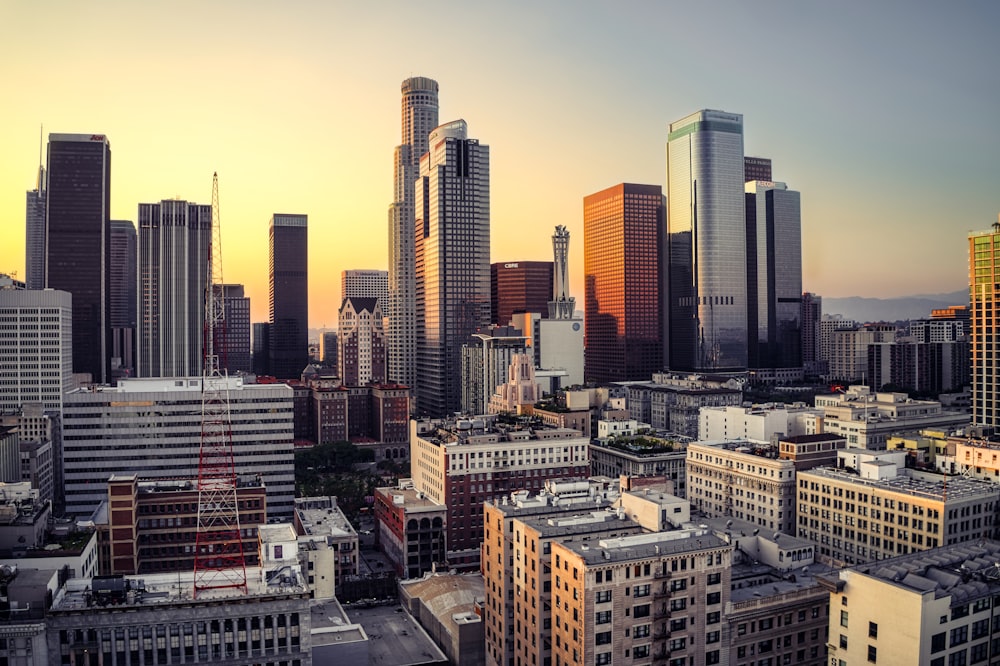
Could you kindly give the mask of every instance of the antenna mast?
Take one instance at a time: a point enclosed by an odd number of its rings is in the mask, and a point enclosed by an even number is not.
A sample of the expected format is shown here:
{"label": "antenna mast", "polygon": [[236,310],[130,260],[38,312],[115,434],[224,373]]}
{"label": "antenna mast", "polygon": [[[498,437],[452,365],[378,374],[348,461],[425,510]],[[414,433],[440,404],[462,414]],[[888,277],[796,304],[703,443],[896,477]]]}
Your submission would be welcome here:
{"label": "antenna mast", "polygon": [[213,174],[211,244],[208,258],[205,306],[204,357],[202,382],[202,426],[199,461],[198,488],[198,519],[194,573],[194,597],[207,589],[234,588],[247,592],[246,565],[240,528],[236,477],[232,441],[228,378],[222,370],[216,350],[218,333],[224,329],[224,310],[217,173]]}

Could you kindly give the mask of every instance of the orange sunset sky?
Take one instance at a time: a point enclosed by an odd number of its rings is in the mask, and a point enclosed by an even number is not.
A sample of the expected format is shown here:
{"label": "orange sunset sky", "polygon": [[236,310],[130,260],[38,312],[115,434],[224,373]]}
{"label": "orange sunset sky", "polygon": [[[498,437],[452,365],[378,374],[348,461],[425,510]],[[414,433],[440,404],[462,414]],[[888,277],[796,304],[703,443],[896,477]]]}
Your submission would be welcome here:
{"label": "orange sunset sky", "polygon": [[951,292],[967,284],[967,233],[992,225],[1000,208],[1000,75],[999,4],[965,2],[961,11],[929,2],[893,8],[887,3],[712,3],[713,9],[660,2],[363,3],[359,2],[10,2],[0,3],[2,111],[7,138],[0,159],[0,272],[24,271],[24,195],[35,184],[41,124],[46,132],[106,133],[112,148],[112,218],[135,220],[138,203],[175,197],[210,204],[212,172],[219,172],[225,280],[247,284],[255,321],[267,320],[267,226],[272,212],[309,214],[310,326],[335,326],[342,269],[387,267],[387,210],[392,194],[392,153],[400,138],[400,81],[412,75],[432,76],[440,83],[441,122],[464,117],[471,135],[491,147],[492,261],[550,260],[553,226],[564,223],[571,231],[572,290],[583,303],[582,198],[621,181],[664,185],[667,124],[700,108],[715,108],[744,114],[745,153],[773,158],[775,178],[802,193],[804,289],[830,297],[856,295],[880,297]]}

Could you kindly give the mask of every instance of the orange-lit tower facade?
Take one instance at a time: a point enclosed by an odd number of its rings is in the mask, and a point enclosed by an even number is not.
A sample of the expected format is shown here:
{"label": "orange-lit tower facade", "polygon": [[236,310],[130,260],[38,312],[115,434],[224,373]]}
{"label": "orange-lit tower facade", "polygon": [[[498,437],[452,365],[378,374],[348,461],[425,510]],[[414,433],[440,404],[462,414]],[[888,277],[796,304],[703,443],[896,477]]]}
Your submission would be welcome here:
{"label": "orange-lit tower facade", "polygon": [[970,299],[969,320],[969,340],[971,354],[972,424],[993,427],[1000,426],[1000,384],[996,381],[1000,370],[1000,338],[994,332],[1000,313],[997,303],[1000,292],[996,287],[1000,281],[1000,215],[990,230],[969,234]]}
{"label": "orange-lit tower facade", "polygon": [[216,173],[213,177],[212,210],[212,248],[208,258],[210,282],[206,294],[204,369],[202,379],[202,429],[200,447],[198,487],[198,527],[194,565],[194,595],[211,589],[234,588],[247,592],[246,566],[240,530],[236,477],[233,452],[228,382],[222,371],[216,349],[218,337],[224,330],[224,303],[219,216],[218,181]]}
{"label": "orange-lit tower facade", "polygon": [[663,370],[663,348],[660,297],[660,261],[665,229],[665,209],[661,186],[623,183],[584,197],[585,343],[585,381],[601,383],[629,380],[649,380],[652,374]]}

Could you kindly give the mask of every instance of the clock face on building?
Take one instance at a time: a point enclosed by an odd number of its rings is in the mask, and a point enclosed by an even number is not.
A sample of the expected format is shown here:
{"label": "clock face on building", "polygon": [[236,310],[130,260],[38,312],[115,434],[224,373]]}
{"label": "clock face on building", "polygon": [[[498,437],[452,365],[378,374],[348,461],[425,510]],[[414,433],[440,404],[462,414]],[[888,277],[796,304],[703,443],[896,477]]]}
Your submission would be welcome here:
{"label": "clock face on building", "polygon": [[580,329],[580,325],[579,323],[575,323],[572,325],[572,329],[575,331],[579,331]]}

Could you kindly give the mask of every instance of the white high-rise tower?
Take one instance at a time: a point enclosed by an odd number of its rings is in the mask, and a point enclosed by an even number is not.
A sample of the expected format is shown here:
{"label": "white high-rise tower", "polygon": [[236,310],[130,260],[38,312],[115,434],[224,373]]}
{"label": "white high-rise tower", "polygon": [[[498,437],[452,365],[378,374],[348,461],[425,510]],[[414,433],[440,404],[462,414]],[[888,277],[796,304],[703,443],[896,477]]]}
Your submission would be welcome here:
{"label": "white high-rise tower", "polygon": [[414,184],[419,175],[420,158],[428,151],[428,135],[438,124],[438,83],[427,77],[413,77],[402,82],[401,144],[395,148],[393,201],[389,209],[389,257],[388,300],[384,308],[388,319],[388,377],[390,381],[413,387],[416,379],[416,338]]}
{"label": "white high-rise tower", "polygon": [[554,254],[553,275],[553,299],[548,303],[549,319],[572,319],[575,307],[575,298],[569,295],[568,259],[569,241],[570,237],[567,228],[563,225],[557,225],[552,237]]}

